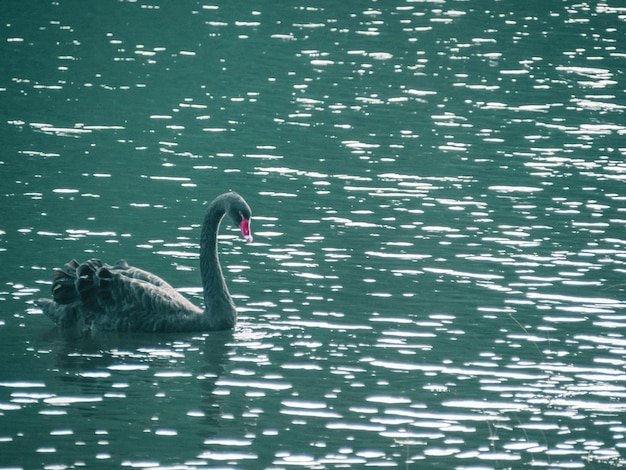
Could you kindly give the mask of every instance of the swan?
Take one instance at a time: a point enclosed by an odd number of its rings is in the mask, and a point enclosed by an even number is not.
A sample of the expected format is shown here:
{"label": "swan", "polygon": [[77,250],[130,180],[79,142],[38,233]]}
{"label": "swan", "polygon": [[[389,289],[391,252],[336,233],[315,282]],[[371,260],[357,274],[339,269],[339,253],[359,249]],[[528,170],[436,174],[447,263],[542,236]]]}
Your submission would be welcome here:
{"label": "swan", "polygon": [[57,269],[54,274],[52,288],[53,299],[38,299],[37,304],[52,321],[63,328],[78,328],[84,331],[159,332],[207,331],[231,329],[236,325],[237,312],[222,272],[217,252],[217,233],[223,217],[227,214],[240,229],[245,241],[252,241],[250,229],[251,211],[245,200],[238,193],[230,192],[216,197],[210,204],[203,221],[200,239],[200,268],[204,299],[204,310],[193,304],[160,277],[129,265],[123,259],[112,265],[105,264],[96,258],[80,263],[73,259],[65,265],[65,269]]}

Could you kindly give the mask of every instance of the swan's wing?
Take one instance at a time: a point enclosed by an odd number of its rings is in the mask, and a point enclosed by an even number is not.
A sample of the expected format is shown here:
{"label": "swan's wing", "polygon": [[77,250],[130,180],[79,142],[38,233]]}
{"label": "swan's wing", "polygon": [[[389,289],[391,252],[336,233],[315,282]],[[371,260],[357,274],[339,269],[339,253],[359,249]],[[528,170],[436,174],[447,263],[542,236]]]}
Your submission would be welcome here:
{"label": "swan's wing", "polygon": [[152,284],[158,287],[175,290],[172,286],[160,277],[141,269],[131,266],[124,260],[118,260],[115,265],[111,266],[105,265],[110,271],[123,275],[129,278],[141,280]]}
{"label": "swan's wing", "polygon": [[64,269],[55,270],[52,289],[53,300],[41,299],[37,302],[46,315],[58,325],[64,327],[79,327],[83,329],[97,329],[123,331],[175,331],[181,320],[196,321],[202,310],[190,302],[166,282],[157,276],[137,268],[131,267],[123,260],[112,266],[108,265],[95,258],[80,264],[75,259],[67,263]]}
{"label": "swan's wing", "polygon": [[93,274],[93,283],[99,285],[95,300],[99,307],[94,313],[89,323],[92,329],[118,331],[176,331],[182,329],[182,322],[195,321],[200,322],[202,310],[193,304],[170,286],[164,287],[143,279],[129,276],[122,272],[103,266]]}

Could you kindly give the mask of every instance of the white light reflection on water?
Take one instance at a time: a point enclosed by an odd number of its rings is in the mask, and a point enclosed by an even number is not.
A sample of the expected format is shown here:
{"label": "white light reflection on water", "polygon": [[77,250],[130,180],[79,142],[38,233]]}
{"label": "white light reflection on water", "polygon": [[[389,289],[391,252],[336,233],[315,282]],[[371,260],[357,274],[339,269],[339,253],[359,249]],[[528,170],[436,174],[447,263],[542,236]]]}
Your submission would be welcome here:
{"label": "white light reflection on water", "polygon": [[[550,9],[496,2],[491,6],[444,2],[316,6],[295,4],[285,8],[117,2],[114,13],[103,3],[90,13],[56,2],[28,10],[7,7],[1,93],[6,102],[3,170],[2,284],[2,376],[0,382],[0,465],[54,468],[109,466],[177,468],[294,468],[390,467],[397,468],[623,467],[625,373],[624,256],[624,117],[621,36],[624,10],[611,5],[562,4]],[[50,270],[72,257],[126,258],[171,280],[198,304],[197,233],[204,201],[226,189],[244,190],[254,208],[255,244],[242,247],[225,227],[220,239],[222,261],[241,317],[233,336],[83,338],[51,332],[31,300],[49,291]]]}

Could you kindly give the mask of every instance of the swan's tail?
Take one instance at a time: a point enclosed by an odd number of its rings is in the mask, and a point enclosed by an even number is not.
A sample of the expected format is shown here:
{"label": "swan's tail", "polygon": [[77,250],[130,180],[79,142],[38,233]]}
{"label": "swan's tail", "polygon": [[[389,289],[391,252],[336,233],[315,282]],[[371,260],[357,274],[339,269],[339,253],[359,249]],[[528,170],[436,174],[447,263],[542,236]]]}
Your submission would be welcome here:
{"label": "swan's tail", "polygon": [[59,304],[49,299],[42,298],[37,300],[36,304],[42,309],[44,314],[48,317],[57,325],[63,328],[70,328],[76,325],[79,317],[77,308],[72,307],[77,304],[69,304],[67,305]]}

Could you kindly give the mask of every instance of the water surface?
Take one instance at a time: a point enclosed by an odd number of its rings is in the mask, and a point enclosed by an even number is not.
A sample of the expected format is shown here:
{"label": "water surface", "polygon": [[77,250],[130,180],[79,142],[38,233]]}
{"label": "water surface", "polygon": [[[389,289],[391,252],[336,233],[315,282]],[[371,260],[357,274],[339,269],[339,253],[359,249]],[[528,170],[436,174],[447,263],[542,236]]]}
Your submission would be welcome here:
{"label": "water surface", "polygon": [[[312,3],[243,5],[187,2],[45,2],[32,9],[12,0],[1,5],[2,24],[0,98],[2,224],[0,232],[1,281],[0,468],[134,467],[139,468],[604,468],[624,465],[625,317],[623,310],[625,264],[624,52],[622,33],[626,10],[616,3],[570,4],[440,1]],[[255,243],[244,245],[233,227],[222,227],[221,260],[241,317],[236,331],[208,334],[83,336],[56,330],[34,305],[35,298],[48,296],[53,269],[72,258],[126,259],[132,264],[157,273],[200,304],[197,240],[206,202],[227,189],[239,191],[253,207]]]}

